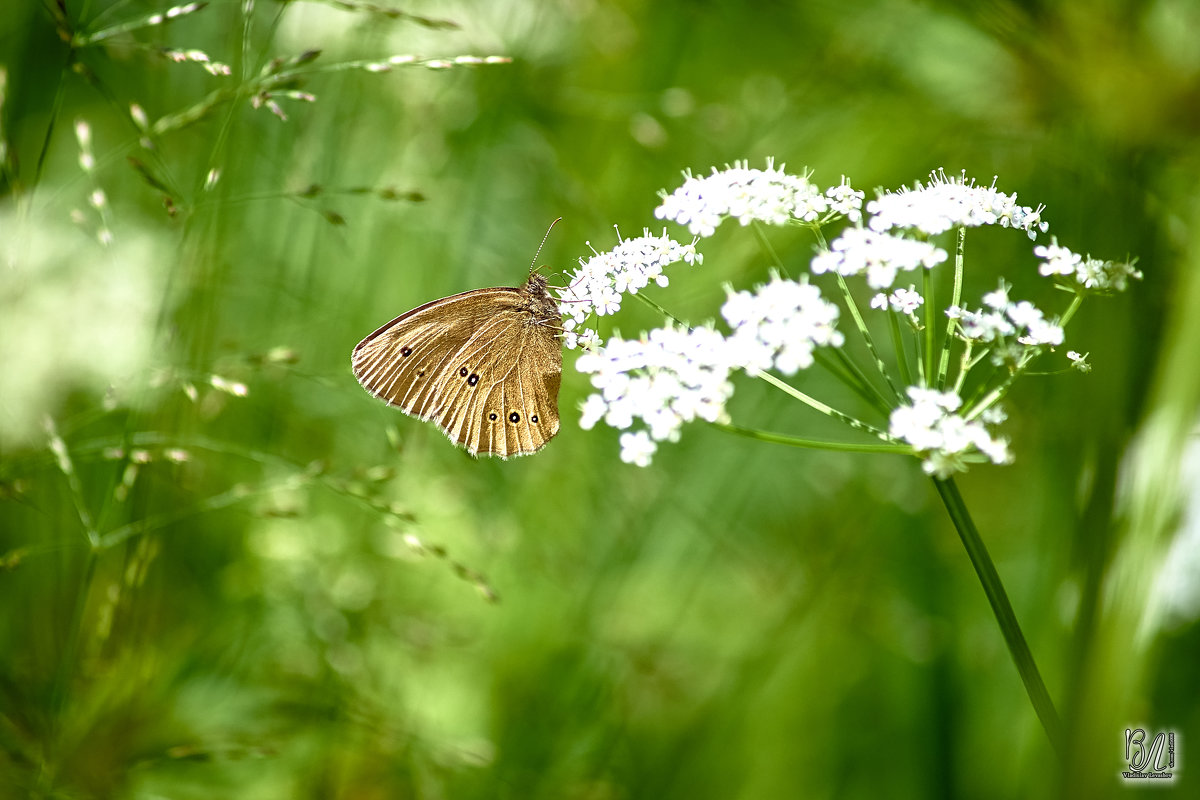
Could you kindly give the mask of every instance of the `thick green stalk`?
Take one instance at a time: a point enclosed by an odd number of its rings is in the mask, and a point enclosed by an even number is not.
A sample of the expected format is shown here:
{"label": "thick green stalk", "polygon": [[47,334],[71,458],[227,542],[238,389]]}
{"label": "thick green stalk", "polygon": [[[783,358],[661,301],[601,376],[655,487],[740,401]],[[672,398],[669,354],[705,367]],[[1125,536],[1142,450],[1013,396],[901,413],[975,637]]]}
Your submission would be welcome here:
{"label": "thick green stalk", "polygon": [[1061,722],[1019,625],[1003,584],[953,479],[934,479],[935,485],[958,533],[979,578],[1031,702],[1051,744],[1061,759],[1065,752]]}

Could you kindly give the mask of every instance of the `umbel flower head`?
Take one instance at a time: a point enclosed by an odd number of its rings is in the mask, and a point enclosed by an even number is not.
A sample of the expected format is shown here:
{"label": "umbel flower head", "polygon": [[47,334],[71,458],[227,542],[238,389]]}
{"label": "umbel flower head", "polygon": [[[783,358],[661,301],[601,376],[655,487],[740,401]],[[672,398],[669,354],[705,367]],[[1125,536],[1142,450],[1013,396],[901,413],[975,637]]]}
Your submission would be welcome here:
{"label": "umbel flower head", "polygon": [[[973,304],[961,298],[965,259],[948,257],[955,233],[960,246],[969,228],[992,226],[1019,231],[1034,240],[1049,229],[1041,207],[1020,206],[1015,195],[939,169],[926,182],[879,194],[869,202],[845,180],[822,190],[807,173],[789,174],[769,160],[765,170],[740,162],[701,178],[685,172],[682,186],[663,195],[655,216],[686,226],[693,239],[680,243],[666,233],[619,240],[616,248],[583,260],[560,297],[566,346],[584,348],[576,369],[590,376],[594,391],[584,403],[581,425],[590,429],[600,421],[620,431],[621,456],[630,463],[648,466],[662,441],[677,441],[685,424],[699,419],[747,435],[767,436],[731,423],[727,407],[739,372],[764,380],[804,404],[878,440],[875,450],[916,454],[928,474],[944,478],[979,462],[1002,464],[1012,461],[1008,440],[996,431],[1006,417],[1000,404],[1013,384],[1041,354],[1064,345],[1066,326],[1087,294],[1120,292],[1141,275],[1131,264],[1080,256],[1052,241],[1032,248],[1030,274],[1050,277],[1073,294],[1063,310],[1043,310],[1030,300],[1012,297],[1012,284],[1004,281]],[[812,231],[819,248],[794,279],[777,270],[752,289],[727,288],[719,323],[691,327],[672,321],[635,339],[602,335],[598,322],[618,310],[625,295],[637,296],[662,312],[641,290],[668,287],[666,269],[679,261],[698,266],[704,259],[696,246],[729,218],[744,226],[795,225]],[[819,364],[866,400],[874,420],[833,408],[786,381]],[[871,363],[857,364],[844,348],[848,334],[860,339]],[[812,447],[841,447],[845,445],[770,434],[771,440]],[[1092,365],[1072,349],[1066,371],[1086,372]],[[853,284],[860,281],[870,302],[863,309]],[[886,353],[875,341],[885,331],[892,346]],[[827,244],[826,230],[838,232]]]}
{"label": "umbel flower head", "polygon": [[655,217],[688,226],[690,232],[697,237],[710,237],[725,218],[735,218],[743,227],[755,221],[777,225],[793,221],[820,222],[841,216],[856,222],[861,216],[863,193],[853,190],[845,180],[823,192],[804,175],[789,175],[769,160],[765,170],[749,168],[748,162],[738,162],[722,171],[714,168],[710,176],[698,178],[686,171],[684,184],[670,194],[663,192],[661,205],[655,210]]}
{"label": "umbel flower head", "polygon": [[659,441],[677,439],[684,423],[699,419],[715,422],[723,418],[725,403],[734,390],[728,378],[734,365],[727,360],[734,351],[719,333],[707,327],[688,329],[668,324],[634,341],[613,337],[602,346],[581,355],[575,365],[580,372],[591,375],[593,385],[598,391],[586,400],[580,425],[588,430],[602,419],[613,428],[634,431],[621,437],[622,459],[644,466],[648,464]]}
{"label": "umbel flower head", "polygon": [[623,294],[635,294],[652,282],[663,288],[669,284],[663,269],[671,264],[681,261],[691,264],[701,264],[702,256],[696,251],[695,240],[686,245],[674,241],[664,234],[654,237],[647,229],[640,238],[619,239],[617,247],[606,253],[595,252],[588,260],[580,259],[580,268],[568,276],[569,284],[560,294],[560,304],[564,317],[565,345],[572,349],[579,345],[581,335],[577,330],[591,315],[604,316],[613,314],[619,310]]}

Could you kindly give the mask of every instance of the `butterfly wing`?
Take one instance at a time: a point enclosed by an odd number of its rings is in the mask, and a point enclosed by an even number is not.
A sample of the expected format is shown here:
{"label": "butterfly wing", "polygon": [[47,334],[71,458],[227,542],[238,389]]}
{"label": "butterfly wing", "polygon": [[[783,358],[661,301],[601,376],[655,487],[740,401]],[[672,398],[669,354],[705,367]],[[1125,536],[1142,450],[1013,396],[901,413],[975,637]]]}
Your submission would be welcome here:
{"label": "butterfly wing", "polygon": [[561,377],[561,351],[556,329],[534,324],[528,313],[521,313],[518,327],[511,328],[485,352],[480,354],[478,372],[481,378],[474,391],[460,384],[456,394],[450,397],[439,423],[451,439],[468,447],[471,452],[484,452],[503,456],[528,454],[537,451],[559,431],[560,423],[557,410],[557,398]]}
{"label": "butterfly wing", "polygon": [[483,452],[505,457],[535,452],[558,432],[557,397],[561,372],[561,352],[555,329],[533,318],[526,293],[514,288],[478,289],[428,303],[387,323],[357,345],[351,360],[356,378],[370,393],[414,416],[437,423],[450,439],[474,454]]}

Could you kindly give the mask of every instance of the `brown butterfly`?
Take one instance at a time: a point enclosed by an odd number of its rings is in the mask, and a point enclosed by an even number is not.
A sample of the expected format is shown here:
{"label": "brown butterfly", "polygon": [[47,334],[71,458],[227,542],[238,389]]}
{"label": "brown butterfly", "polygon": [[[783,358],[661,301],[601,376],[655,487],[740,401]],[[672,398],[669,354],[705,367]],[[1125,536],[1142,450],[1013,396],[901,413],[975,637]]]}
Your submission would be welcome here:
{"label": "brown butterfly", "polygon": [[427,303],[392,320],[361,341],[352,352],[352,367],[357,380],[373,395],[411,415],[436,423],[452,441],[474,454],[483,453],[505,457],[535,453],[559,432],[560,424],[557,403],[562,367],[560,343],[561,317],[557,301],[549,294],[547,279],[533,270],[523,286],[476,289]]}

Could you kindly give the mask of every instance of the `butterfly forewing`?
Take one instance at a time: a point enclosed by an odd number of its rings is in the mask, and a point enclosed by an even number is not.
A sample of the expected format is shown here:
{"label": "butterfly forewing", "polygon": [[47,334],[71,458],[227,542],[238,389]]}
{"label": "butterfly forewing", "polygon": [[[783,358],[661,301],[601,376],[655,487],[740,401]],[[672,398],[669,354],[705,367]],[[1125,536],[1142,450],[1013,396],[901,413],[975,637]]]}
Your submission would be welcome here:
{"label": "butterfly forewing", "polygon": [[410,414],[437,423],[450,439],[473,453],[483,452],[505,457],[535,452],[558,432],[557,396],[561,375],[561,357],[556,324],[550,321],[554,306],[545,289],[545,280],[535,274],[524,287],[475,290],[428,303],[389,322],[358,344],[351,360],[357,380],[372,394]]}

